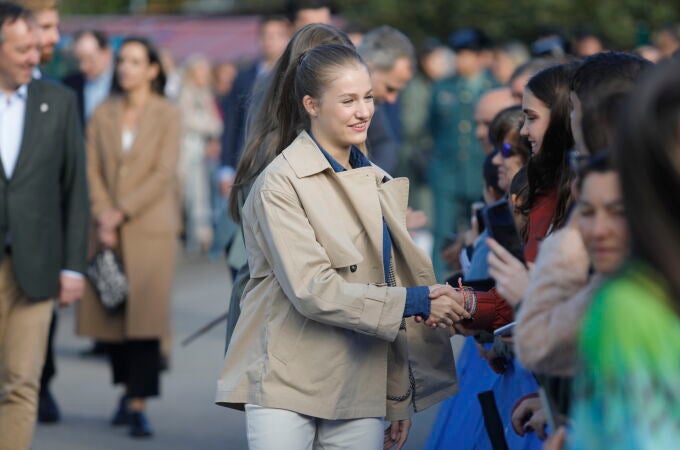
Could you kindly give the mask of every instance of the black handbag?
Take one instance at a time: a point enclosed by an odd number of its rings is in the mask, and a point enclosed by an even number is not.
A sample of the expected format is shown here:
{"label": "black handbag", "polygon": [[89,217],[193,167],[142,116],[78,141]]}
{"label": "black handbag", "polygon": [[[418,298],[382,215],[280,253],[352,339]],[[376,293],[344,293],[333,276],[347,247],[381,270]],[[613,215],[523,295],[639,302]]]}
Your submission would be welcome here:
{"label": "black handbag", "polygon": [[105,249],[98,252],[88,264],[87,272],[87,276],[97,294],[98,298],[108,313],[115,314],[124,308],[128,294],[128,281],[123,268],[122,262],[118,256],[110,249]]}

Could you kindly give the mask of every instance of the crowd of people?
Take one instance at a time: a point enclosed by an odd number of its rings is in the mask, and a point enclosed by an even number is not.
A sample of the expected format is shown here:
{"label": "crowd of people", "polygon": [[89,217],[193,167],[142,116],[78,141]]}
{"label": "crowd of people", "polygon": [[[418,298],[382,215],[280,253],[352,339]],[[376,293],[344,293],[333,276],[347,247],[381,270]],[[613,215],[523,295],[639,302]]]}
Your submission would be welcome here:
{"label": "crowd of people", "polygon": [[[57,0],[0,1],[0,232],[4,245],[0,268],[0,450],[30,449],[35,421],[58,422],[61,414],[49,388],[54,372],[55,305],[78,303],[77,334],[92,338],[109,358],[113,382],[123,387],[111,421],[137,438],[153,436],[145,402],[159,395],[161,374],[170,352],[170,299],[177,255],[224,254],[233,285],[228,301],[226,355],[217,384],[216,404],[245,411],[250,449],[403,448],[415,413],[443,402],[427,445],[429,449],[468,448],[672,448],[680,435],[680,307],[678,194],[680,186],[680,28],[671,26],[656,32],[655,43],[626,52],[608,51],[595,33],[579,32],[570,41],[558,33],[545,33],[529,47],[515,40],[494,45],[479,29],[456,30],[445,43],[428,41],[417,51],[404,33],[386,25],[364,32],[337,28],[324,1],[299,2],[289,15],[264,16],[257,27],[261,57],[247,64],[211,61],[197,53],[175,68],[172,55],[143,36],[126,36],[115,49],[103,31],[85,28],[74,35],[70,49],[79,69],[60,81],[40,72],[60,40]],[[92,261],[109,252],[126,279],[124,306],[113,309],[91,273]],[[451,336],[466,339],[454,363]]]}

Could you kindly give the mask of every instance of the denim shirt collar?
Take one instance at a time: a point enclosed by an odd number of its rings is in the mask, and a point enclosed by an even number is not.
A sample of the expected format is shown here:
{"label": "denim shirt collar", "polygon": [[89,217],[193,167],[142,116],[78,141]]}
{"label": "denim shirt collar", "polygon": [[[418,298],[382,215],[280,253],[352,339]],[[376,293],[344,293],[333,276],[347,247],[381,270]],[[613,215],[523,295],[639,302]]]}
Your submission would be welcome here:
{"label": "denim shirt collar", "polygon": [[[356,146],[352,146],[350,150],[350,156],[349,163],[353,169],[364,167],[372,166],[371,162],[368,159]],[[330,155],[319,143],[315,138],[310,130],[307,132],[329,163],[335,172],[342,172],[347,170]]]}

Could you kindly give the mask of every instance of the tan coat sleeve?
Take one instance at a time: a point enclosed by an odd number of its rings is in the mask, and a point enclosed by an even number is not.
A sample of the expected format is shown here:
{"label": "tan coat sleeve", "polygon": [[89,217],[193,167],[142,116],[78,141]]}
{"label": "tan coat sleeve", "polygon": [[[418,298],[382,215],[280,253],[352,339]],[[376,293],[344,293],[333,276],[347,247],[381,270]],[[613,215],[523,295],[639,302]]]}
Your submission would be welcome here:
{"label": "tan coat sleeve", "polygon": [[313,320],[330,325],[344,328],[389,341],[395,341],[405,307],[406,289],[401,287],[389,287],[370,284],[352,283],[345,281],[332,266],[327,252],[316,240],[314,230],[306,217],[304,209],[294,193],[275,190],[257,190],[250,194],[255,196],[253,205],[255,214],[259,219],[266,245],[267,257],[277,280],[285,294],[300,314]]}
{"label": "tan coat sleeve", "polygon": [[572,376],[575,370],[577,355],[577,338],[580,328],[581,320],[590,300],[597,278],[588,283],[589,258],[579,231],[572,228],[565,228],[554,233],[546,238],[542,244],[535,266],[531,272],[528,290],[519,312],[515,332],[515,347],[519,360],[526,368],[535,372],[560,376]]}
{"label": "tan coat sleeve", "polygon": [[181,126],[181,120],[179,110],[173,107],[169,107],[158,121],[163,137],[158,159],[153,171],[149,174],[144,183],[132,192],[123,197],[118,199],[118,205],[128,218],[133,218],[145,210],[148,206],[161,197],[170,189],[174,189],[177,172],[177,166],[179,154]]}
{"label": "tan coat sleeve", "polygon": [[112,200],[106,185],[104,172],[105,168],[103,159],[105,150],[102,145],[102,141],[100,137],[101,123],[100,115],[96,113],[87,126],[86,135],[87,167],[87,177],[89,186],[91,207],[94,221],[103,212],[114,207]]}

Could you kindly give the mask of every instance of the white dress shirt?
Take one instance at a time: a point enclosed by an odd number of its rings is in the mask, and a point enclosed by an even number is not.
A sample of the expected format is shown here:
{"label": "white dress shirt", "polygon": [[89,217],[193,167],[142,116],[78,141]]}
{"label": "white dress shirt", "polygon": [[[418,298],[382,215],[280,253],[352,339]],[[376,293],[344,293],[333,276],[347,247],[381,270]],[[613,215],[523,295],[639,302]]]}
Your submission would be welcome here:
{"label": "white dress shirt", "polygon": [[16,91],[9,95],[3,91],[0,95],[0,155],[5,173],[8,179],[11,179],[18,159],[22,140],[26,107],[27,91],[27,85],[23,85]]}

